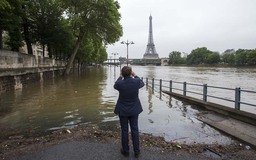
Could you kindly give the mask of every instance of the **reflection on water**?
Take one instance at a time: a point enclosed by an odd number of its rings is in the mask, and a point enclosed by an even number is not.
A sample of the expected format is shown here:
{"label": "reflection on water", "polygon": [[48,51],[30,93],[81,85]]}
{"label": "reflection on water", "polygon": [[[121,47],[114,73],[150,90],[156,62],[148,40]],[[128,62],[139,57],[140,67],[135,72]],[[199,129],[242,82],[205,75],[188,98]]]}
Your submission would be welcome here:
{"label": "reflection on water", "polygon": [[[141,76],[145,78],[147,77],[150,79],[154,78],[166,80],[172,80],[178,82],[187,82],[197,84],[206,84],[212,86],[216,86],[235,89],[236,87],[240,87],[242,89],[247,90],[256,91],[256,85],[255,81],[256,73],[256,68],[226,68],[204,67],[188,67],[166,66],[152,66],[143,68],[138,66],[133,66],[133,69],[139,70],[142,75]],[[221,90],[210,88],[208,88],[208,94],[213,96],[220,97],[232,100],[234,100],[234,94],[235,94],[233,90]],[[243,92],[241,96],[243,102],[251,103],[252,104],[256,104],[255,94],[251,93]],[[216,102],[234,108],[234,102],[231,102],[209,98],[208,100],[212,102]],[[241,103],[241,110],[251,112],[256,114],[256,107],[250,107]],[[202,87],[190,86],[188,84],[187,89],[196,89],[193,91],[198,91],[198,93],[202,93]],[[193,97],[202,99],[202,96],[188,93],[188,96],[193,96]],[[148,73],[154,73],[154,77],[149,75]],[[180,88],[182,88],[182,84],[180,84]]]}
{"label": "reflection on water", "polygon": [[[69,77],[66,79],[58,79],[54,81],[50,80],[33,84],[22,90],[18,90],[12,95],[6,95],[3,102],[1,102],[1,108],[9,108],[10,112],[1,112],[0,124],[11,133],[14,129],[18,132],[26,132],[26,133],[52,130],[60,128],[68,128],[76,126],[82,123],[98,123],[111,116],[115,116],[112,111],[114,107],[114,101],[116,100],[109,96],[113,90],[107,90],[106,86],[109,78],[114,76],[108,76],[107,68],[87,68],[82,74]],[[99,114],[104,112],[106,114]],[[104,92],[109,92],[105,94]]]}
{"label": "reflection on water", "polygon": [[148,107],[149,105],[148,110],[149,110],[148,114],[151,114],[153,111],[152,107],[153,109],[152,96],[152,91],[150,88],[149,90],[147,85],[146,88],[147,86],[148,95]]}
{"label": "reflection on water", "polygon": [[[71,128],[79,125],[96,124],[103,129],[115,130],[119,125],[118,116],[113,113],[116,101],[118,97],[118,93],[113,87],[115,81],[120,74],[120,67],[108,66],[106,67],[89,67],[78,75],[77,74],[64,79],[63,78],[42,81],[31,84],[25,88],[1,96],[0,103],[0,128],[3,132],[1,134],[1,138],[15,134],[38,134],[62,128]],[[159,92],[153,92],[150,87],[145,86],[140,91],[140,98],[144,110],[140,116],[139,122],[140,132],[156,135],[164,136],[166,140],[171,141],[185,143],[231,143],[230,139],[222,135],[217,131],[197,120],[196,115],[199,111],[195,106],[191,106],[166,95],[159,95]],[[152,78],[199,83],[206,83],[216,85],[227,83],[233,87],[237,81],[235,76],[238,74],[242,76],[248,75],[246,83],[252,82],[253,76],[255,77],[256,72],[245,71],[246,74],[235,69],[220,69],[176,67],[132,66],[133,69],[139,76]],[[225,78],[222,76],[229,76],[230,82]],[[248,86],[255,89],[255,82],[253,86]]]}

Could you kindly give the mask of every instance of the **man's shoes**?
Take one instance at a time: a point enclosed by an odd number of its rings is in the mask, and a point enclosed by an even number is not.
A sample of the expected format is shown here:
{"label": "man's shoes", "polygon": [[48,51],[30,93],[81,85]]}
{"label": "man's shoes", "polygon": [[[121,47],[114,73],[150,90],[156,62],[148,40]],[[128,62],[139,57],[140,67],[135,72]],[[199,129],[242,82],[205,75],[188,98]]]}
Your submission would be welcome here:
{"label": "man's shoes", "polygon": [[141,153],[135,153],[134,156],[135,154],[135,158],[139,158],[140,154]]}
{"label": "man's shoes", "polygon": [[122,148],[121,150],[121,153],[123,156],[128,157],[129,156],[129,152],[125,152]]}

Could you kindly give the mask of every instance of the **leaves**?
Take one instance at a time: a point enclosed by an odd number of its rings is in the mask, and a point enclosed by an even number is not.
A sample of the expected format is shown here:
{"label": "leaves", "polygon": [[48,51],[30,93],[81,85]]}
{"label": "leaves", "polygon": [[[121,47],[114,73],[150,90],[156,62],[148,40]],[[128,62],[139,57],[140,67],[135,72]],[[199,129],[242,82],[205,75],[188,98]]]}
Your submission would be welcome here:
{"label": "leaves", "polygon": [[177,51],[172,51],[169,55],[169,64],[185,64],[186,63],[186,59],[182,57],[181,58],[181,53]]}
{"label": "leaves", "polygon": [[50,55],[55,55],[55,57],[63,59],[69,59],[72,65],[74,58],[78,59],[80,63],[87,62],[96,62],[101,63],[107,59],[106,46],[108,44],[115,43],[122,34],[122,28],[120,21],[121,16],[118,10],[120,7],[118,2],[114,0],[39,0],[18,0],[14,1],[10,0],[2,0],[0,3],[0,18],[1,22],[0,27],[0,31],[7,31],[7,42],[4,42],[13,50],[18,51],[23,44],[22,42],[25,41],[29,47],[32,44],[40,44],[48,49]]}
{"label": "leaves", "polygon": [[[90,0],[86,1],[80,0],[74,2],[73,0],[62,0],[65,10],[67,16],[71,23],[73,31],[73,36],[76,36],[76,41],[75,46],[70,59],[69,59],[65,74],[69,74],[72,64],[78,52],[79,52],[79,60],[83,62],[85,57],[90,57],[90,53],[94,50],[93,54],[94,61],[95,62],[103,61],[107,57],[106,54],[105,47],[101,47],[115,42],[116,42],[122,34],[122,27],[120,23],[119,23],[121,16],[118,10],[119,6],[117,2],[113,0]],[[89,45],[81,44],[88,41]],[[91,61],[92,59],[87,59],[87,61]],[[84,40],[85,37],[88,40]],[[83,56],[82,54],[88,54]]]}

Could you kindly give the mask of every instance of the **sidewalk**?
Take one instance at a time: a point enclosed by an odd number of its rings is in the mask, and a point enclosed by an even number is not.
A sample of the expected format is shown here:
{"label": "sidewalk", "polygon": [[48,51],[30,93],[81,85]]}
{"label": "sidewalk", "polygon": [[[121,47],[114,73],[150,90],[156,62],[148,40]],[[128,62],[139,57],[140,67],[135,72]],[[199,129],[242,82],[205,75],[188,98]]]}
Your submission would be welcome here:
{"label": "sidewalk", "polygon": [[256,149],[256,126],[240,121],[237,120],[226,116],[214,113],[209,113],[200,115],[199,120],[215,128],[224,132],[241,141],[246,143],[251,147],[255,149]]}
{"label": "sidewalk", "polygon": [[[57,145],[42,151],[29,154],[19,157],[12,158],[11,160],[114,160],[131,159],[129,160],[135,159],[133,154],[131,152],[129,157],[124,157],[124,156],[120,154],[120,146],[115,144],[88,143],[84,142],[79,142],[75,141],[77,142],[70,142]],[[190,154],[176,155],[175,153],[171,154],[166,154],[156,150],[142,150],[141,157],[140,155],[139,159],[146,160],[201,160],[210,159],[205,156],[201,155],[188,155]]]}
{"label": "sidewalk", "polygon": [[[28,153],[22,156],[14,157],[9,160],[127,160],[131,160],[136,159],[131,152],[129,157],[125,157],[120,154],[120,146],[116,144],[109,144],[95,143],[81,142],[75,141],[73,142],[69,142],[56,145],[44,150],[38,151],[39,152]],[[197,153],[191,154],[187,152],[169,152],[163,153],[160,149],[154,148],[156,149],[142,149],[140,157],[137,159],[146,160],[216,160],[220,159],[248,160],[252,160],[256,157],[256,152],[253,150],[245,150],[234,153],[229,153],[225,155],[216,155],[210,152],[201,153]]]}
{"label": "sidewalk", "polygon": [[[246,146],[241,143],[241,148],[245,148],[244,149],[228,152],[216,152],[210,149],[207,149],[200,153],[199,152],[191,153],[184,149],[172,151],[164,151],[160,148],[155,147],[153,148],[141,148],[141,155],[138,159],[147,160],[213,160],[220,159],[251,160],[255,159],[256,155],[256,151],[250,148],[255,148],[256,144],[256,126],[251,125],[225,116],[209,112],[205,112],[199,116],[199,120],[200,120],[224,132],[241,141],[245,142],[249,146]],[[120,144],[106,143],[99,142],[97,137],[95,141],[81,140],[74,140],[66,142],[62,142],[46,147],[36,149],[33,151],[27,152],[20,154],[19,153],[11,157],[10,156],[10,160],[114,160],[125,159],[130,160],[135,159],[132,151],[129,157],[124,157],[120,152]],[[115,135],[113,138],[117,138]],[[236,145],[239,146],[239,143]]]}

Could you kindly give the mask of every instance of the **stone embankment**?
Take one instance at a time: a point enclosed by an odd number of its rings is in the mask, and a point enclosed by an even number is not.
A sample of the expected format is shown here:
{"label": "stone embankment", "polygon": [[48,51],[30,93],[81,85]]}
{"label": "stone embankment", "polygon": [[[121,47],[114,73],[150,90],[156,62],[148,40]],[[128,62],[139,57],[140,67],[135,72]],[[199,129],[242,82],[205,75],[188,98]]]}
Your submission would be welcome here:
{"label": "stone embankment", "polygon": [[64,61],[47,58],[38,56],[25,54],[17,52],[15,52],[4,50],[0,50],[0,94],[9,91],[14,91],[14,90],[23,88],[23,87],[31,82],[43,80],[43,79],[52,77],[57,76],[61,74],[66,65]]}

